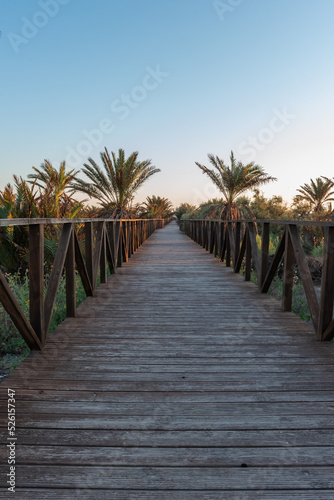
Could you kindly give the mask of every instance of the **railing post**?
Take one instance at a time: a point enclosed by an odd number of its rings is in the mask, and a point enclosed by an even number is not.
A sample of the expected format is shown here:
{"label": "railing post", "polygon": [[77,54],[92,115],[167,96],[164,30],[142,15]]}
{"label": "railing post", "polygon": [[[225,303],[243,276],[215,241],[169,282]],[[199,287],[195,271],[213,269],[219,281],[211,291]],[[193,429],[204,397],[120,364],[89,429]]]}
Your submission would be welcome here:
{"label": "railing post", "polygon": [[122,221],[122,236],[121,240],[122,242],[121,246],[122,248],[122,252],[123,262],[128,262],[127,245],[127,237],[128,239],[127,230],[127,221]]}
{"label": "railing post", "polygon": [[288,229],[288,225],[286,225],[285,247],[284,254],[284,265],[283,286],[282,309],[284,311],[291,311],[292,305],[293,283],[294,259],[294,253],[290,235]]}
{"label": "railing post", "polygon": [[134,226],[134,221],[132,220],[130,221],[129,222],[129,257],[131,257],[133,255],[134,251],[133,244]]}
{"label": "railing post", "polygon": [[268,262],[270,234],[270,224],[266,222],[262,224],[262,233],[261,254],[260,277],[260,281],[259,285],[260,289],[261,289],[268,271]]}
{"label": "railing post", "polygon": [[229,233],[228,228],[228,224],[230,223],[227,223],[225,229],[225,233],[226,251],[226,267],[230,267],[231,265],[231,249]]}
{"label": "railing post", "polygon": [[106,283],[107,281],[107,265],[106,244],[106,227],[105,223],[103,224],[102,233],[101,247],[100,262],[100,283]]}
{"label": "railing post", "polygon": [[222,224],[219,220],[217,230],[217,256],[220,260],[221,257],[222,247]]}
{"label": "railing post", "polygon": [[217,257],[218,255],[218,221],[214,221],[214,256]]}
{"label": "railing post", "polygon": [[75,271],[75,262],[74,229],[74,224],[71,224],[71,234],[65,261],[66,283],[66,305],[67,317],[76,317],[76,294]]}
{"label": "railing post", "polygon": [[117,253],[117,267],[122,267],[122,223],[119,219],[116,223],[116,244],[118,243],[116,251]]}
{"label": "railing post", "polygon": [[30,319],[31,325],[43,346],[46,340],[44,309],[44,224],[37,224],[29,225],[29,297]]}
{"label": "railing post", "polygon": [[210,221],[208,222],[209,230],[209,248],[208,248],[210,253],[212,254],[214,249],[214,226],[214,221]]}
{"label": "railing post", "polygon": [[246,234],[246,248],[245,267],[245,281],[250,281],[251,275],[251,263],[252,255],[251,242],[250,237],[248,224],[247,223]]}
{"label": "railing post", "polygon": [[210,246],[210,237],[211,233],[210,228],[210,221],[206,220],[205,223],[205,233],[206,237],[205,244],[205,250],[208,251]]}
{"label": "railing post", "polygon": [[219,257],[222,262],[225,260],[226,246],[227,223],[223,222],[221,224],[221,233],[220,237],[221,243],[220,242],[221,249]]}
{"label": "railing post", "polygon": [[241,228],[241,224],[240,222],[236,222],[235,225],[235,235],[234,254],[234,266],[235,268],[238,259],[240,248],[240,240]]}
{"label": "railing post", "polygon": [[95,278],[93,275],[93,223],[91,222],[86,222],[85,225],[85,248],[86,264],[87,272],[94,291],[95,288]]}
{"label": "railing post", "polygon": [[138,246],[139,236],[139,221],[136,221],[135,224],[135,243],[134,241],[135,247],[134,246],[136,252],[137,251],[139,244]]}
{"label": "railing post", "polygon": [[332,320],[333,316],[334,285],[334,226],[326,227],[325,231],[324,250],[324,259],[322,272],[321,289],[320,306],[318,328],[317,336],[319,340],[331,340],[334,335],[334,324]]}

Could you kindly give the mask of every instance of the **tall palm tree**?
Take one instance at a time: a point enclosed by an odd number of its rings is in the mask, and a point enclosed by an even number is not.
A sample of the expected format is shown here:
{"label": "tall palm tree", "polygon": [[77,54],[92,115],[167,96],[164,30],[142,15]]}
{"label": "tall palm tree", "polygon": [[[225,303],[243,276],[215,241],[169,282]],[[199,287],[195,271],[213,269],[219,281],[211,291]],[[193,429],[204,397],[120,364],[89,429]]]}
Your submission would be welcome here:
{"label": "tall palm tree", "polygon": [[224,196],[218,207],[216,202],[212,211],[222,219],[236,219],[243,218],[243,212],[236,202],[236,199],[247,191],[265,184],[276,179],[265,172],[263,168],[253,162],[246,165],[236,161],[232,150],[231,152],[230,159],[231,164],[228,166],[217,156],[209,154],[208,157],[214,168],[211,169],[197,162],[196,165],[207,175]]}
{"label": "tall palm tree", "polygon": [[296,205],[300,202],[306,202],[309,206],[311,211],[313,211],[317,216],[325,211],[325,203],[331,204],[329,203],[334,200],[334,184],[333,180],[323,176],[314,179],[310,179],[310,184],[306,183],[297,190],[298,194],[295,196],[294,201]]}
{"label": "tall palm tree", "polygon": [[150,160],[138,161],[138,152],[133,152],[127,159],[123,149],[118,149],[118,156],[113,152],[109,154],[106,148],[100,155],[102,162],[103,168],[100,168],[92,158],[87,159],[89,163],[85,163],[82,170],[91,182],[79,179],[72,183],[73,189],[87,194],[89,197],[97,199],[102,206],[101,214],[106,215],[111,217],[128,218],[131,213],[130,205],[134,197],[135,192],[154,174],[161,170],[152,166]]}
{"label": "tall palm tree", "polygon": [[67,217],[75,217],[82,207],[82,204],[73,199],[72,195],[68,194],[72,189],[71,184],[76,178],[79,171],[71,170],[67,172],[65,162],[61,163],[58,170],[46,159],[39,168],[33,167],[34,173],[28,175],[28,178],[33,179],[32,183],[40,188],[40,205],[44,212],[44,217],[52,217],[56,218]]}
{"label": "tall palm tree", "polygon": [[143,204],[142,208],[141,217],[146,218],[166,218],[170,216],[173,211],[173,207],[171,202],[167,198],[163,198],[154,195],[151,197],[148,196]]}

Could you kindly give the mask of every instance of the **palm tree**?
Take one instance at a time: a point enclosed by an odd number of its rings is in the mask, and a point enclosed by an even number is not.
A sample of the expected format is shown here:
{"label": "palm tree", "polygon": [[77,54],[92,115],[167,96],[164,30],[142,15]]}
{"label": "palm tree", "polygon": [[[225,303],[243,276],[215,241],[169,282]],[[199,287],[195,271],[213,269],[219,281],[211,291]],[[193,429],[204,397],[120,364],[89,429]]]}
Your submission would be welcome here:
{"label": "palm tree", "polygon": [[[215,169],[211,169],[197,162],[195,163],[213,182],[223,195],[221,202],[214,204],[212,213],[223,219],[236,219],[243,218],[243,212],[236,202],[237,198],[249,190],[250,190],[277,179],[268,175],[263,168],[253,162],[245,165],[240,162],[237,162],[232,151],[230,157],[231,165],[227,166],[219,157],[209,154],[208,158]],[[209,211],[206,216],[211,216]]]}
{"label": "palm tree", "polygon": [[309,205],[310,211],[312,211],[317,215],[319,215],[325,211],[325,203],[331,204],[329,203],[334,200],[334,182],[330,179],[326,177],[322,176],[314,180],[310,178],[310,184],[306,183],[297,190],[298,194],[294,197],[294,203],[297,204],[300,202],[305,202]]}
{"label": "palm tree", "polygon": [[141,218],[166,218],[170,216],[173,211],[173,207],[171,202],[166,198],[162,198],[158,196],[153,195],[152,197],[147,197],[142,207]]}
{"label": "palm tree", "polygon": [[79,179],[72,183],[72,189],[86,193],[89,197],[97,199],[102,206],[101,214],[106,215],[111,217],[126,218],[130,217],[131,213],[130,205],[134,197],[135,192],[140,188],[147,179],[161,170],[151,166],[151,160],[138,161],[138,152],[133,152],[127,159],[123,150],[119,148],[117,158],[113,151],[110,156],[106,148],[103,153],[102,151],[100,155],[102,161],[103,167],[102,170],[92,158],[87,159],[89,163],[85,163],[82,170],[91,182]]}
{"label": "palm tree", "polygon": [[[82,210],[83,205],[72,198],[66,191],[70,189],[70,184],[75,177],[74,171],[66,172],[65,163],[61,164],[59,170],[54,169],[50,162],[46,161],[39,169],[33,167],[36,172],[28,176],[33,181],[27,181],[18,176],[14,175],[14,186],[8,183],[4,190],[0,192],[0,218],[73,218]],[[14,226],[12,227],[5,227],[0,231],[1,261],[7,270],[14,272],[20,269],[23,273],[27,267],[28,257],[28,235],[27,228],[23,226]],[[60,229],[54,226],[45,226],[45,242],[46,258],[48,262],[48,249],[53,248],[53,254],[57,247],[57,242]]]}
{"label": "palm tree", "polygon": [[33,166],[35,173],[28,175],[28,178],[33,179],[32,183],[40,188],[40,206],[46,218],[51,217],[57,218],[68,217],[72,218],[76,216],[82,207],[82,204],[73,199],[72,195],[68,194],[72,190],[71,183],[75,180],[78,173],[73,169],[67,172],[65,162],[61,163],[58,171],[48,160],[44,160],[39,169]]}

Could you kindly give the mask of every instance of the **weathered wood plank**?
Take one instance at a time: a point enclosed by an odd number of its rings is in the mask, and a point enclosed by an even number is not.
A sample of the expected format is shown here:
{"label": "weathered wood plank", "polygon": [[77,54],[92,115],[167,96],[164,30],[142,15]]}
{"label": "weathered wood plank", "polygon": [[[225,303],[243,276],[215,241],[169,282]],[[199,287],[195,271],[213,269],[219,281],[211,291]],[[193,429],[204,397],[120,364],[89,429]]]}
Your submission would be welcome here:
{"label": "weathered wood plank", "polygon": [[[223,468],[219,467],[171,467],[167,468],[159,467],[103,467],[93,466],[89,467],[77,466],[73,467],[56,465],[51,466],[33,465],[35,466],[20,465],[20,485],[34,487],[91,488],[95,489],[97,485],[101,488],[128,489],[145,489],[149,490],[166,489],[179,489],[181,484],[183,490],[192,489],[195,483],[198,490],[224,489],[232,491],[262,489],[313,489],[315,493],[317,489],[326,484],[328,489],[334,489],[334,467],[227,467]],[[0,469],[4,473],[3,465]]]}
{"label": "weathered wood plank", "polygon": [[[66,500],[73,498],[74,490],[80,500],[95,500],[96,497],[100,500],[127,500],[265,500],[299,499],[308,500],[315,500],[315,495],[314,490],[309,490],[301,489],[293,490],[289,489],[271,490],[267,488],[260,490],[255,489],[240,490],[236,491],[228,490],[211,490],[206,491],[176,489],[150,490],[129,489],[123,490],[117,490],[110,488],[106,490],[97,488],[92,489],[79,487],[76,489],[60,489],[54,490],[42,488],[17,488],[17,494],[24,495],[24,500]],[[316,500],[333,500],[334,490],[330,489],[316,489]]]}
{"label": "weathered wood plank", "polygon": [[[234,416],[237,420],[244,410],[250,420],[255,421],[258,416],[263,417],[271,414],[275,416],[292,415],[329,415],[334,416],[334,406],[326,402],[317,402],[316,409],[313,402],[277,402],[273,401],[263,402],[258,401],[253,403],[243,402],[230,402],[226,403],[214,402],[172,402],[156,401],[134,402],[121,402],[86,401],[84,406],[86,415],[131,416],[150,416],[161,417],[165,416],[192,417],[201,417],[208,414],[213,417],[222,414],[226,417]],[[47,414],[67,416],[78,416],[82,414],[83,405],[81,401],[72,403],[53,401],[34,401],[33,405],[28,401],[22,401],[19,409],[24,420],[27,413],[43,415]],[[21,420],[18,415],[18,425]],[[199,418],[199,422],[203,419]]]}
{"label": "weathered wood plank", "polygon": [[[214,448],[206,446],[202,447],[191,446],[185,447],[159,447],[155,446],[141,447],[114,447],[111,441],[108,446],[72,446],[68,445],[58,446],[43,446],[43,457],[41,457],[41,446],[29,446],[20,444],[20,452],[17,458],[17,466],[38,464],[45,465],[59,464],[73,466],[89,466],[93,464],[97,466],[128,466],[159,467],[240,467],[244,462],[249,467],[294,466],[331,466],[334,461],[334,448],[330,446],[306,447],[254,447]],[[6,449],[2,447],[0,451],[0,462],[5,463],[8,454]]]}
{"label": "weathered wood plank", "polygon": [[276,430],[229,430],[225,431],[219,430],[199,430],[195,432],[191,430],[138,430],[106,430],[98,429],[94,430],[94,440],[92,440],[92,431],[79,428],[75,429],[53,429],[51,433],[49,429],[34,429],[33,433],[28,429],[20,428],[20,445],[43,446],[47,445],[64,446],[75,446],[96,447],[101,446],[130,447],[152,447],[152,445],[160,447],[187,447],[192,448],[195,444],[199,447],[223,448],[228,447],[232,448],[249,447],[255,448],[272,446],[285,448],[306,446],[313,447],[334,447],[334,433],[332,429],[300,429],[288,430],[284,429]]}

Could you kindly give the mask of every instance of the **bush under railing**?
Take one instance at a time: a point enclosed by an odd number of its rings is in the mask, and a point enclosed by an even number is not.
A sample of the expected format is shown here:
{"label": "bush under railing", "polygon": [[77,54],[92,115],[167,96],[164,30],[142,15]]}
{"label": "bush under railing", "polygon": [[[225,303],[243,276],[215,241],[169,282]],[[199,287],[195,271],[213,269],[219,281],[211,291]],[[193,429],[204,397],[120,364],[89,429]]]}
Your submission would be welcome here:
{"label": "bush under railing", "polygon": [[[185,233],[204,248],[226,262],[227,268],[232,265],[235,273],[239,273],[243,265],[245,272],[245,280],[249,281],[251,277],[251,270],[254,270],[260,292],[267,293],[282,260],[283,260],[283,286],[282,311],[291,311],[294,279],[294,265],[297,265],[306,297],[317,339],[323,341],[330,341],[334,336],[333,304],[334,296],[334,222],[265,220],[201,220],[185,219],[182,224]],[[298,230],[300,226],[308,227],[312,226],[322,228],[324,236],[323,264],[322,271],[320,301],[318,300],[311,274]],[[275,253],[270,264],[269,259],[270,229],[273,224],[282,226],[282,234]],[[257,227],[261,223],[262,234],[261,251],[258,250],[257,237]]]}

